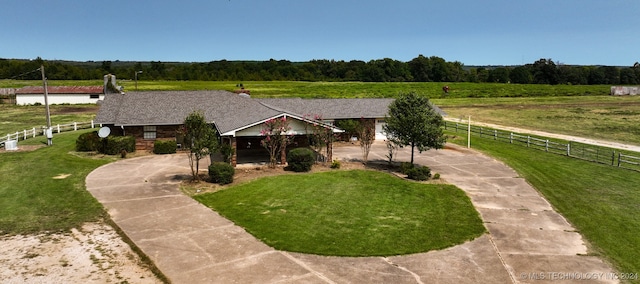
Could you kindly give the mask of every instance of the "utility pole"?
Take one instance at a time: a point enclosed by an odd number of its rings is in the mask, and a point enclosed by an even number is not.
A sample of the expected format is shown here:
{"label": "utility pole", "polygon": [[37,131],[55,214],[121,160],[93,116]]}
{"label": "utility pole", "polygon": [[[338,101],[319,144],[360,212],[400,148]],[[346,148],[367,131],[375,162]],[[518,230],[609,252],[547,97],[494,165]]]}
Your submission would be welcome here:
{"label": "utility pole", "polygon": [[41,65],[40,69],[42,77],[43,85],[44,98],[45,102],[46,114],[47,128],[46,133],[48,140],[48,145],[52,144],[51,138],[52,140],[52,132],[51,125],[50,110],[48,102],[48,96],[47,83],[45,73],[44,65]]}

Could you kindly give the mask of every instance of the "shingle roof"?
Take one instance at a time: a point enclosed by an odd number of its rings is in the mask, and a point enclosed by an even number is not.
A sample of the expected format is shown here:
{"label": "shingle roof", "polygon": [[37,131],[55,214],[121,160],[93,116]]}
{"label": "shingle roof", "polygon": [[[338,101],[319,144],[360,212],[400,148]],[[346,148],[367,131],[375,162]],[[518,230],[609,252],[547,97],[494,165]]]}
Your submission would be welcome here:
{"label": "shingle roof", "polygon": [[[103,86],[47,86],[47,94],[103,94]],[[28,87],[23,87],[15,91],[16,94],[43,94],[44,92],[42,86],[26,86]]]}
{"label": "shingle roof", "polygon": [[192,112],[198,110],[203,111],[206,120],[215,124],[219,132],[223,133],[241,129],[280,115],[285,114],[302,117],[306,115],[321,115],[323,119],[368,118],[377,118],[385,116],[389,105],[394,99],[257,99],[245,97],[226,91],[167,91],[163,92],[135,92],[122,94],[107,94],[95,119],[96,123],[120,125],[173,125],[182,124],[185,118]]}
{"label": "shingle roof", "polygon": [[301,116],[308,115],[319,115],[324,119],[338,119],[361,118],[380,118],[385,116],[388,111],[388,107],[394,99],[377,99],[373,98],[361,99],[312,99],[290,98],[275,98],[273,99],[255,99],[267,106],[289,110]]}

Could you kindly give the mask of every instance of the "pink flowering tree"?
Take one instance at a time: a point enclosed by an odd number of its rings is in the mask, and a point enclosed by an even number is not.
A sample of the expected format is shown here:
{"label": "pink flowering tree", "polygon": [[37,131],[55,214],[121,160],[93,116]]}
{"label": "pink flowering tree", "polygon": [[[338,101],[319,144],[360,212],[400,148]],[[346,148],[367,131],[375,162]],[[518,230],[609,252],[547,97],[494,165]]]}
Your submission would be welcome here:
{"label": "pink flowering tree", "polygon": [[305,130],[309,139],[310,143],[310,147],[318,153],[326,158],[325,162],[330,162],[332,158],[332,143],[335,139],[333,129],[329,128],[322,124],[323,120],[322,115],[305,115],[304,118],[311,121],[305,125]]}
{"label": "pink flowering tree", "polygon": [[272,168],[276,167],[278,154],[282,159],[286,150],[286,146],[290,144],[293,136],[288,134],[291,129],[285,116],[281,118],[276,118],[265,121],[261,130],[260,135],[266,137],[261,140],[261,145],[269,152],[270,158],[269,166]]}

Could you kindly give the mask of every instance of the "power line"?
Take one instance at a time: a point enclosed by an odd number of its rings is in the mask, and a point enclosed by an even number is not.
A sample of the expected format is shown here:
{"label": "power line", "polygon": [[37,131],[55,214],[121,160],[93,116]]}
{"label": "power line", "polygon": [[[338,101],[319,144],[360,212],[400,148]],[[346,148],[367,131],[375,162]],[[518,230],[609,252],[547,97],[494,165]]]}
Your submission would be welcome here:
{"label": "power line", "polygon": [[14,76],[10,78],[7,79],[15,79],[19,77],[25,76],[31,74],[31,73],[40,72],[40,68],[37,68],[37,69],[30,71]]}

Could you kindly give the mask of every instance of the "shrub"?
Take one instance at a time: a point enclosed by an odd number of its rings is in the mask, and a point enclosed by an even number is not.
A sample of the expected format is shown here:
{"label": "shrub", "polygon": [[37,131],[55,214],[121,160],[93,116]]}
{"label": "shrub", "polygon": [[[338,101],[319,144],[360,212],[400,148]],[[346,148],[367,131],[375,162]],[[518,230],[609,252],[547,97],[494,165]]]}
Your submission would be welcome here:
{"label": "shrub", "polygon": [[414,165],[412,163],[408,162],[402,162],[400,165],[400,172],[404,174],[408,174],[408,171],[414,168]]}
{"label": "shrub", "polygon": [[153,153],[156,154],[171,154],[176,153],[177,149],[177,142],[174,140],[157,140],[154,142],[154,146]]}
{"label": "shrub", "polygon": [[93,132],[86,133],[79,135],[79,136],[76,141],[76,151],[86,152],[89,151],[97,151],[99,150],[101,146],[101,142],[97,131],[93,131]]}
{"label": "shrub", "polygon": [[415,167],[409,170],[408,170],[407,174],[409,179],[420,181],[428,180],[431,176],[430,168],[426,167],[427,166],[424,166],[420,167]]}
{"label": "shrub", "polygon": [[209,167],[209,176],[211,181],[223,185],[232,183],[235,172],[235,168],[228,163],[222,162],[213,162]]}
{"label": "shrub", "polygon": [[439,173],[435,173],[433,176],[433,179],[437,179],[435,180],[440,179],[440,174]]}
{"label": "shrub", "polygon": [[333,169],[340,169],[341,165],[340,161],[338,160],[333,160],[331,166],[329,166]]}
{"label": "shrub", "polygon": [[106,138],[103,138],[107,140],[105,148],[102,152],[108,155],[115,155],[119,154],[124,150],[130,153],[135,152],[135,137],[131,136],[110,136]]}
{"label": "shrub", "polygon": [[315,161],[315,153],[311,150],[307,148],[296,148],[291,150],[287,156],[287,161],[291,170],[297,172],[306,172],[311,170],[311,168]]}
{"label": "shrub", "polygon": [[232,148],[231,145],[227,144],[222,144],[219,149],[219,151],[222,157],[224,162],[230,163],[233,155],[235,153],[235,149]]}

